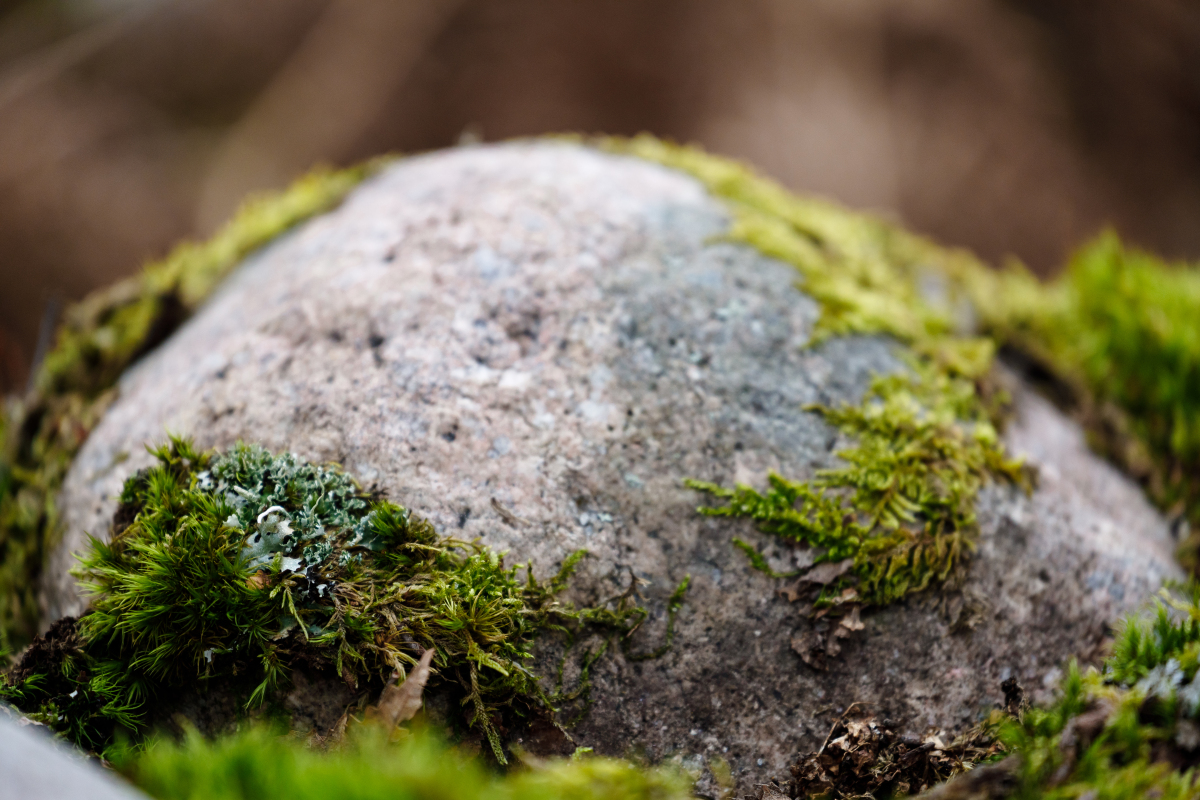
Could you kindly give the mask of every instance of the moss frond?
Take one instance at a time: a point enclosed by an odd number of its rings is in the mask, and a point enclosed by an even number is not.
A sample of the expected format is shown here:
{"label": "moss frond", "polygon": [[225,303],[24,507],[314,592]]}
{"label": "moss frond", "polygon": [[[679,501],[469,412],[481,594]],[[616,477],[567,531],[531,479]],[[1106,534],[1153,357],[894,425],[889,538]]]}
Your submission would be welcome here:
{"label": "moss frond", "polygon": [[[763,531],[816,550],[815,564],[853,559],[853,571],[824,587],[817,602],[823,606],[853,584],[853,599],[867,605],[882,605],[946,580],[969,551],[977,527],[973,500],[985,482],[998,478],[1022,485],[1028,480],[1019,463],[1006,458],[992,425],[980,408],[962,400],[971,396],[964,380],[952,379],[927,366],[918,373],[877,378],[860,406],[812,407],[842,431],[857,438],[854,446],[838,453],[846,465],[819,472],[814,480],[800,483],[771,473],[766,494],[742,484],[732,490],[691,480],[688,485],[727,501],[726,505],[700,508],[704,515],[752,518]],[[761,556],[753,552],[750,559],[759,569]]]}

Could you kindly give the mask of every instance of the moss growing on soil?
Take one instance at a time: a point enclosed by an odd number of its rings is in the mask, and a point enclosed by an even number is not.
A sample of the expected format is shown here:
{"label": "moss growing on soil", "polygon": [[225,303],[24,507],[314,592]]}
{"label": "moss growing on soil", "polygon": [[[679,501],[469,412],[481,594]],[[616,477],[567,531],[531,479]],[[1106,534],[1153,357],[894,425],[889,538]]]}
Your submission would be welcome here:
{"label": "moss growing on soil", "polygon": [[205,243],[185,242],[160,261],[149,264],[139,275],[97,292],[67,310],[55,343],[35,376],[35,388],[29,395],[6,406],[0,430],[0,647],[14,648],[29,642],[36,629],[38,610],[36,592],[44,560],[57,538],[56,496],[74,456],[113,399],[117,380],[127,367],[173,332],[242,258],[301,221],[332,207],[377,166],[373,163],[341,171],[318,170],[296,182],[284,192],[249,200],[226,226]]}
{"label": "moss growing on soil", "polygon": [[[573,701],[588,691],[586,669],[576,690],[546,692],[528,666],[535,637],[548,630],[574,636],[586,628],[619,637],[624,647],[647,614],[625,594],[602,607],[578,609],[555,600],[585,552],[573,553],[549,582],[538,582],[530,565],[523,579],[496,554],[478,544],[440,537],[429,523],[396,504],[368,496],[344,472],[242,444],[223,454],[198,451],[178,438],[154,451],[158,464],[130,477],[123,488],[110,542],[93,539],[76,572],[92,604],[83,618],[63,622],[21,659],[0,696],[94,752],[108,746],[117,730],[142,731],[147,709],[179,688],[235,676],[251,679],[246,708],[260,708],[285,682],[291,664],[332,673],[354,688],[380,684],[392,673],[404,676],[426,650],[434,650],[432,686],[447,690],[463,710],[465,724],[484,735],[499,763],[507,761],[498,730],[537,716],[553,716],[556,703]],[[667,645],[642,657],[656,657],[666,650],[687,581],[670,602]]]}
{"label": "moss growing on soil", "polygon": [[[1200,585],[1165,590],[1150,612],[1132,615],[1120,624],[1113,651],[1098,670],[1069,664],[1049,706],[1028,708],[1015,681],[1006,683],[1009,705],[957,739],[943,742],[935,733],[917,738],[896,733],[894,723],[876,718],[855,703],[834,725],[819,751],[799,756],[789,775],[763,796],[801,798],[906,796],[932,787],[931,797],[1129,800],[1137,798],[1194,798],[1200,793],[1196,769],[1200,762]],[[378,797],[687,797],[688,777],[678,772],[601,759],[544,764],[533,759],[533,769],[499,777],[419,731],[391,746],[372,733],[325,754],[259,727],[211,743],[192,733],[183,742],[155,741],[142,750],[112,752],[116,768],[153,796],[167,800],[206,797],[235,799],[270,795]]]}
{"label": "moss growing on soil", "polygon": [[[766,494],[744,485],[729,488],[693,480],[688,484],[728,503],[700,508],[701,514],[751,518],[765,531],[815,549],[814,565],[851,560],[854,567],[832,581],[818,581],[818,607],[834,601],[882,605],[949,580],[963,563],[977,531],[974,506],[979,489],[990,480],[1028,485],[1030,476],[1006,456],[996,430],[1005,399],[989,388],[995,349],[992,342],[955,330],[967,291],[948,277],[984,267],[966,253],[945,249],[883,221],[818,200],[798,197],[736,162],[643,135],[630,140],[608,139],[598,142],[605,149],[644,158],[693,175],[729,206],[734,221],[726,237],[796,266],[801,289],[821,305],[812,342],[834,335],[889,335],[910,367],[908,374],[878,379],[858,407],[810,407],[858,443],[838,454],[848,463],[802,482],[771,474]],[[765,569],[765,561],[751,554],[752,564]]]}

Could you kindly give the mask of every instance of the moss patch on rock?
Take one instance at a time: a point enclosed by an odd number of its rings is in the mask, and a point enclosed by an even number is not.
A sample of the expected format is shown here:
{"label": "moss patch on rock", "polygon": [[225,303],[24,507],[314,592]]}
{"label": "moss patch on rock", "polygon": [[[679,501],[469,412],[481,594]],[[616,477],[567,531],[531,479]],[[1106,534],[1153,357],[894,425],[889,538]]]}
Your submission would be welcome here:
{"label": "moss patch on rock", "polygon": [[837,453],[847,465],[821,471],[813,481],[798,482],[771,473],[766,494],[743,484],[731,489],[691,480],[690,486],[727,501],[726,505],[700,508],[703,515],[753,518],[764,531],[816,550],[815,565],[843,562],[845,570],[831,580],[818,582],[817,608],[849,602],[881,606],[946,580],[969,552],[977,525],[973,500],[983,484],[997,475],[1020,485],[1028,480],[1019,463],[1006,458],[994,427],[976,401],[972,383],[940,373],[927,364],[917,364],[915,374],[877,378],[862,405],[837,408],[813,407],[843,432],[857,438],[857,445]]}
{"label": "moss patch on rock", "polygon": [[139,275],[97,292],[67,310],[55,342],[35,376],[34,389],[27,397],[7,403],[0,425],[0,647],[12,649],[29,642],[37,628],[37,584],[44,560],[57,535],[56,496],[73,458],[114,397],[116,381],[129,365],[170,335],[245,256],[298,223],[334,206],[378,165],[372,163],[340,171],[317,170],[283,192],[252,199],[210,241],[181,243],[168,256],[145,267]]}
{"label": "moss patch on rock", "polygon": [[[557,705],[586,695],[589,666],[600,654],[589,653],[577,689],[545,691],[528,666],[535,637],[548,630],[566,634],[569,643],[586,628],[618,637],[625,646],[647,613],[626,594],[601,607],[578,609],[555,600],[585,551],[573,553],[548,582],[538,582],[530,565],[523,578],[498,555],[478,544],[439,536],[429,523],[399,505],[367,495],[342,471],[241,444],[227,453],[199,452],[178,438],[154,451],[159,463],[130,477],[123,488],[110,542],[93,538],[76,574],[92,601],[84,617],[62,623],[23,656],[0,695],[91,751],[108,746],[117,730],[142,731],[148,708],[177,689],[240,676],[247,688],[246,707],[256,709],[277,694],[293,664],[335,675],[354,688],[381,684],[389,674],[405,675],[426,650],[434,650],[432,687],[443,687],[463,710],[465,725],[483,734],[498,762],[507,761],[498,730],[537,716],[553,716]],[[677,614],[686,582],[671,600],[670,616]]]}
{"label": "moss patch on rock", "polygon": [[878,379],[859,407],[811,407],[858,443],[838,454],[848,463],[803,482],[772,474],[766,494],[744,485],[728,488],[701,482],[689,484],[729,503],[700,509],[703,514],[754,519],[766,531],[815,549],[814,565],[849,560],[853,565],[835,580],[818,582],[817,606],[838,602],[885,604],[951,579],[969,551],[977,530],[973,504],[980,488],[989,480],[1029,485],[1031,476],[1006,455],[996,432],[1005,399],[994,390],[990,376],[996,349],[990,340],[969,335],[957,321],[967,292],[949,277],[984,267],[964,252],[945,249],[888,223],[817,200],[796,196],[737,162],[644,136],[628,140],[608,139],[598,142],[604,149],[648,159],[693,175],[729,206],[734,220],[727,237],[797,267],[800,288],[821,305],[813,343],[833,335],[888,335],[910,366],[909,374]]}

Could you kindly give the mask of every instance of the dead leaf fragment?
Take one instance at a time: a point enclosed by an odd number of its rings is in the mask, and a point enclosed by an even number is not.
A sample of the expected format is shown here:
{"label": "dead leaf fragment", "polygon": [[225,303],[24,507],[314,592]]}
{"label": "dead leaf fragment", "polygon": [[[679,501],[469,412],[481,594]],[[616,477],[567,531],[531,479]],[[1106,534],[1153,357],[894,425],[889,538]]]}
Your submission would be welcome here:
{"label": "dead leaf fragment", "polygon": [[491,507],[501,518],[508,525],[515,528],[530,525],[528,521],[518,516],[512,511],[504,506],[493,496],[490,501]]}
{"label": "dead leaf fragment", "polygon": [[865,625],[860,618],[860,606],[854,606],[851,611],[840,619],[835,634],[838,638],[847,638],[854,632],[863,630]]}
{"label": "dead leaf fragment", "polygon": [[430,666],[434,651],[433,647],[424,651],[419,663],[409,673],[403,683],[390,682],[382,693],[374,714],[389,733],[400,723],[411,719],[421,708],[423,701],[423,691],[430,673]]}
{"label": "dead leaf fragment", "polygon": [[833,659],[841,653],[841,645],[835,630],[835,635],[827,637],[824,647],[825,654]]}
{"label": "dead leaf fragment", "polygon": [[864,703],[852,703],[834,724],[820,749],[803,756],[791,766],[792,780],[784,789],[791,797],[868,797],[901,796],[922,791],[1004,751],[982,727],[973,728],[946,745],[936,732],[921,738],[900,733],[898,724],[869,713]]}
{"label": "dead leaf fragment", "polygon": [[814,669],[822,671],[827,669],[825,662],[826,645],[824,636],[815,630],[808,630],[793,636],[790,642],[791,647],[800,657],[803,662]]}

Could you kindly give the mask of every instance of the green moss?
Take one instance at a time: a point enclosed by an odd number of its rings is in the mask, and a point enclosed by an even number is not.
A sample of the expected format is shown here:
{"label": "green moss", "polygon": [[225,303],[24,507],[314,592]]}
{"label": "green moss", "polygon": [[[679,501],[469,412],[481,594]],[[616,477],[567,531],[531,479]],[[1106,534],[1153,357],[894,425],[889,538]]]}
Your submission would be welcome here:
{"label": "green moss", "polygon": [[[695,147],[682,147],[645,135],[629,139],[602,139],[596,143],[604,149],[653,161],[692,175],[727,204],[734,218],[727,239],[748,244],[766,254],[796,266],[802,276],[801,288],[821,305],[821,315],[816,328],[817,339],[833,335],[884,333],[932,352],[942,337],[953,331],[958,302],[964,298],[957,292],[932,299],[923,283],[940,282],[943,293],[955,288],[945,282],[945,275],[959,272],[965,264],[980,264],[967,252],[939,247],[926,239],[866,214],[851,212],[832,203],[793,194],[739,162],[706,153]],[[975,375],[985,371],[990,357],[986,344],[974,344],[984,349],[962,363]],[[959,350],[970,342],[963,340],[954,345]]]}
{"label": "green moss", "polygon": [[365,737],[330,753],[320,752],[261,728],[257,728],[209,743],[194,733],[181,743],[160,740],[141,752],[116,757],[115,767],[150,796],[163,800],[255,800],[268,797],[285,797],[291,800],[437,800],[505,800],[682,800],[691,796],[689,775],[669,767],[650,769],[624,761],[589,757],[533,763],[530,767],[501,776],[483,768],[480,763],[447,746],[428,733],[411,735],[391,746],[378,736]]}
{"label": "green moss", "polygon": [[[766,531],[817,549],[815,564],[853,559],[853,570],[821,590],[818,606],[834,598],[881,605],[947,580],[968,554],[977,530],[974,506],[979,489],[990,480],[1028,484],[1020,466],[1006,457],[995,430],[1003,400],[987,390],[995,349],[991,341],[956,331],[955,319],[969,293],[949,277],[984,268],[968,254],[940,247],[888,223],[817,200],[799,197],[735,162],[645,136],[629,140],[609,139],[598,142],[602,148],[643,158],[692,174],[729,206],[734,221],[726,237],[797,267],[800,288],[820,304],[813,342],[829,336],[883,334],[892,337],[911,370],[908,374],[878,379],[858,407],[810,408],[858,442],[839,454],[848,464],[804,482],[770,474],[765,494],[748,486],[726,487],[690,480],[692,487],[728,501],[724,506],[700,508],[702,514],[754,519]],[[773,575],[762,556],[739,540],[755,566]]]}
{"label": "green moss", "polygon": [[[233,675],[254,678],[246,706],[258,708],[284,683],[291,663],[328,670],[352,686],[378,683],[394,671],[404,675],[426,649],[434,649],[432,686],[447,689],[464,710],[465,723],[485,735],[497,760],[506,762],[497,727],[555,711],[555,704],[585,696],[589,658],[578,689],[546,692],[528,666],[535,637],[546,631],[564,632],[570,640],[585,629],[619,637],[625,648],[647,614],[626,595],[602,607],[578,609],[555,601],[584,552],[574,553],[548,583],[539,583],[530,565],[523,580],[496,554],[479,545],[438,536],[430,524],[398,505],[366,496],[342,471],[244,445],[223,454],[196,452],[186,440],[156,449],[157,465],[132,476],[124,485],[111,542],[92,539],[77,572],[91,608],[78,622],[78,640],[61,647],[52,663],[18,664],[19,673],[0,693],[89,749],[102,749],[118,729],[140,730],[147,707],[179,688]],[[654,658],[667,651],[687,580],[669,600],[667,642],[661,648],[634,658]]]}
{"label": "green moss", "polygon": [[34,392],[5,408],[0,426],[0,589],[0,645],[14,647],[29,641],[37,626],[36,590],[43,562],[57,534],[58,519],[54,500],[73,458],[114,397],[117,378],[135,360],[169,335],[210,293],[220,280],[245,256],[299,222],[332,207],[377,166],[370,164],[341,171],[315,171],[281,193],[250,200],[212,239],[202,243],[185,242],[160,261],[148,265],[141,274],[92,295],[68,310],[52,347],[36,376]]}
{"label": "green moss", "polygon": [[1017,758],[1015,797],[1070,798],[1087,796],[1099,798],[1195,798],[1200,726],[1200,586],[1194,585],[1164,592],[1152,613],[1130,617],[1122,623],[1114,650],[1101,669],[1082,670],[1074,664],[1068,668],[1053,703],[1044,708],[1030,709],[998,726],[999,738]]}
{"label": "green moss", "polygon": [[[1093,446],[1142,480],[1161,507],[1175,514],[1186,514],[1200,531],[1200,326],[1196,325],[1200,302],[1200,271],[1194,266],[1168,263],[1125,245],[1110,231],[1079,250],[1060,278],[1045,286],[1017,266],[1000,273],[962,273],[961,281],[976,299],[984,325],[996,339],[1026,354],[1054,376],[1089,429]],[[1200,565],[1200,540],[1185,542],[1184,561],[1195,572]]]}
{"label": "green moss", "polygon": [[[973,384],[949,377],[925,364],[914,374],[877,378],[862,405],[835,409],[816,407],[833,425],[857,439],[857,445],[838,453],[846,466],[821,471],[812,482],[796,482],[771,473],[765,495],[744,484],[731,489],[689,480],[691,486],[728,501],[725,506],[700,508],[703,515],[753,518],[764,531],[817,550],[816,564],[852,559],[854,567],[843,577],[824,585],[816,603],[825,606],[834,598],[881,606],[946,579],[967,554],[977,527],[973,500],[984,482],[998,475],[1019,484],[1025,480],[1019,464],[1006,459],[993,426],[975,400]],[[739,540],[734,542],[745,551],[749,546]]]}
{"label": "green moss", "polygon": [[[840,454],[846,465],[802,482],[771,475],[767,491],[692,483],[729,503],[702,513],[755,519],[766,531],[818,548],[817,563],[853,559],[853,573],[822,589],[818,601],[886,602],[944,579],[969,547],[974,530],[974,496],[986,480],[1024,481],[995,439],[1002,405],[988,391],[988,371],[997,347],[1010,347],[1048,373],[1086,424],[1093,446],[1143,480],[1163,508],[1188,514],[1200,529],[1200,309],[1200,272],[1124,247],[1113,234],[1105,234],[1077,254],[1062,277],[1046,286],[1018,267],[995,273],[964,252],[943,249],[884,222],[815,200],[796,197],[736,163],[646,137],[600,142],[606,149],[636,155],[692,174],[728,203],[735,222],[726,237],[797,266],[801,288],[821,304],[814,340],[832,335],[885,334],[895,338],[911,368],[909,374],[878,380],[859,407],[812,409],[858,441]],[[1055,703],[998,722],[997,733],[1018,764],[1014,787],[1003,788],[1003,796],[1069,798],[1195,797],[1200,748],[1200,590],[1193,586],[1163,598],[1155,613],[1125,620],[1104,670],[1069,668]],[[1200,535],[1183,548],[1194,570],[1200,560]],[[743,542],[753,562],[769,571],[764,558]]]}

